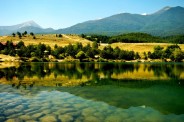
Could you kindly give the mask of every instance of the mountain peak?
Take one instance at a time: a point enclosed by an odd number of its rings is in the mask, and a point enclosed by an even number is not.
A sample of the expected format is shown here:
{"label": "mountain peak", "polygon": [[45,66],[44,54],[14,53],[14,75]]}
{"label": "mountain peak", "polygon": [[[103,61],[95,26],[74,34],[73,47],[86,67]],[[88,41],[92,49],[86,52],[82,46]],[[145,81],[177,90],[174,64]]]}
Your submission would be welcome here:
{"label": "mountain peak", "polygon": [[162,9],[162,10],[166,11],[172,8],[173,7],[167,6]]}
{"label": "mountain peak", "polygon": [[154,13],[155,15],[158,14],[156,15],[161,14],[168,11],[181,11],[179,10],[183,11],[184,8],[180,6],[173,7],[167,6],[158,11]]}
{"label": "mountain peak", "polygon": [[19,23],[19,28],[28,27],[32,26],[33,27],[42,28],[42,27],[32,20],[29,21],[25,22],[24,22],[20,24]]}
{"label": "mountain peak", "polygon": [[158,11],[152,14],[161,14],[171,9],[173,7],[167,6]]}

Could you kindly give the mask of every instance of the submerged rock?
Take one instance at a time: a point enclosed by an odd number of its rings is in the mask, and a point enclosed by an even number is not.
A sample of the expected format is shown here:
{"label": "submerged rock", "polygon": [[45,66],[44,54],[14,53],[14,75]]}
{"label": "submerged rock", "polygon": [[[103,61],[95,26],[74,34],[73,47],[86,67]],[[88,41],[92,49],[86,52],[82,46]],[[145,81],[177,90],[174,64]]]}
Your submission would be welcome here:
{"label": "submerged rock", "polygon": [[51,113],[51,110],[46,109],[42,111],[42,113],[47,114]]}
{"label": "submerged rock", "polygon": [[55,116],[51,115],[47,116],[45,116],[41,118],[40,119],[41,122],[57,122],[57,120]]}
{"label": "submerged rock", "polygon": [[121,116],[117,115],[111,115],[107,117],[105,121],[108,122],[122,122],[123,118]]}
{"label": "submerged rock", "polygon": [[22,105],[18,105],[16,108],[15,106],[16,112],[19,112],[23,110],[24,108],[24,106]]}
{"label": "submerged rock", "polygon": [[33,114],[32,117],[36,119],[39,118],[45,114],[41,113],[35,113],[37,114]]}
{"label": "submerged rock", "polygon": [[82,110],[82,115],[86,117],[92,115],[96,112],[96,110],[92,108],[87,108]]}
{"label": "submerged rock", "polygon": [[9,116],[15,113],[15,110],[13,109],[7,109],[9,110],[5,110],[4,113],[5,116]]}
{"label": "submerged rock", "polygon": [[73,117],[71,115],[67,114],[63,115],[59,115],[58,119],[59,118],[62,122],[70,122],[74,121]]}
{"label": "submerged rock", "polygon": [[82,104],[74,104],[73,107],[77,109],[85,109],[83,108],[87,107]]}
{"label": "submerged rock", "polygon": [[21,120],[27,121],[32,119],[31,116],[27,115],[23,115],[19,117]]}
{"label": "submerged rock", "polygon": [[60,114],[64,114],[72,112],[75,112],[75,110],[71,108],[65,108],[58,110],[59,115]]}
{"label": "submerged rock", "polygon": [[19,119],[18,118],[14,119],[9,119],[4,122],[23,122]]}
{"label": "submerged rock", "polygon": [[84,120],[84,118],[80,116],[81,117],[79,117],[74,121],[77,122],[83,122]]}
{"label": "submerged rock", "polygon": [[[94,116],[88,116],[84,118],[84,122],[100,122],[102,121],[98,118]],[[116,122],[115,120],[114,122]]]}
{"label": "submerged rock", "polygon": [[24,115],[23,113],[16,113],[14,114],[13,114],[9,116],[7,116],[7,119],[16,118],[19,116]]}

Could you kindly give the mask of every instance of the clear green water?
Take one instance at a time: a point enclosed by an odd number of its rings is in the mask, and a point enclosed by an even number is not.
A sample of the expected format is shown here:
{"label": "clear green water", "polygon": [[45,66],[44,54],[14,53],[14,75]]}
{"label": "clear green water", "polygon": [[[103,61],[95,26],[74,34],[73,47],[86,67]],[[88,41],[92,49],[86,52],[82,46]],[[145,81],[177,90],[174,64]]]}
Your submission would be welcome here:
{"label": "clear green water", "polygon": [[[5,68],[0,70],[0,122],[7,121],[37,121],[50,122],[54,121],[59,122],[103,122],[103,121],[110,122],[132,122],[136,121],[155,122],[180,122],[184,121],[184,64],[169,64],[157,63],[153,64],[115,63],[101,63],[97,64],[91,63],[83,63],[79,64],[69,63],[34,63],[30,64],[22,64],[18,67]],[[75,82],[75,80],[78,82],[73,85],[71,83],[67,86],[65,81],[70,82]]]}

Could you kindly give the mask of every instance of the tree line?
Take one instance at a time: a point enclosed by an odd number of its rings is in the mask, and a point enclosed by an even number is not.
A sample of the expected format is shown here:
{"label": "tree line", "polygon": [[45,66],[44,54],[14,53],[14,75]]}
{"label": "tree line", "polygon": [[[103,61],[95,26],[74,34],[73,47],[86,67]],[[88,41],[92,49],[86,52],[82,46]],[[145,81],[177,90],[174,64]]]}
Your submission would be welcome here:
{"label": "tree line", "polygon": [[111,46],[108,46],[101,50],[98,48],[98,44],[97,42],[93,42],[90,46],[90,44],[88,44],[85,46],[82,45],[82,43],[70,44],[67,46],[63,47],[56,45],[55,45],[53,49],[48,45],[43,44],[39,43],[38,45],[30,45],[26,46],[23,41],[21,41],[16,44],[11,41],[7,41],[6,43],[0,43],[0,53],[3,54],[7,55],[23,57],[28,58],[35,57],[41,59],[46,58],[50,55],[54,56],[57,59],[63,59],[70,56],[72,58],[81,60],[89,58],[94,59],[94,58],[98,59],[102,59],[101,62],[104,59],[118,59],[131,60],[136,59],[140,57],[139,54],[134,52],[135,51],[130,51],[122,50],[118,47],[117,46],[114,50]]}
{"label": "tree line", "polygon": [[156,59],[171,59],[172,61],[179,62],[183,60],[184,58],[184,53],[178,45],[172,45],[168,46],[164,51],[164,48],[160,46],[156,46],[154,47],[154,51],[153,53],[149,52],[148,52],[147,56],[149,57],[147,58]]}
{"label": "tree line", "polygon": [[81,34],[81,37],[92,41],[96,41],[98,43],[102,42],[103,43],[109,43],[109,44],[117,42],[130,43],[154,43],[152,42],[159,43],[171,43],[180,44],[184,44],[184,35],[178,35],[163,37],[154,36],[146,33],[128,33],[126,34],[125,34],[114,36],[97,35],[89,35]]}
{"label": "tree line", "polygon": [[[25,31],[22,33],[18,31],[17,33],[12,33],[12,36],[15,37],[16,37],[16,34],[19,38],[20,39],[23,37],[27,37],[25,36],[29,33],[26,31]],[[32,39],[36,39],[36,37],[34,33],[32,32],[30,32],[30,35],[34,38]]]}
{"label": "tree line", "polygon": [[[88,44],[85,46],[82,45],[82,43],[70,44],[67,46],[63,47],[56,45],[55,45],[53,49],[48,45],[43,44],[39,43],[38,45],[30,45],[26,46],[23,41],[21,41],[16,44],[11,41],[7,41],[6,43],[0,43],[0,53],[2,54],[14,56],[18,56],[21,58],[35,58],[35,61],[41,61],[49,61],[49,57],[50,55],[56,58],[57,59],[64,59],[67,57],[71,57],[74,59],[78,59],[81,61],[93,61],[93,59],[96,59],[100,61],[115,60],[130,60],[141,59],[141,57],[139,53],[138,52],[123,50],[118,47],[114,48],[113,48],[109,45],[103,48],[104,49],[99,49],[98,46],[99,46],[97,42],[93,42],[92,45]],[[179,62],[183,60],[184,58],[184,53],[178,45],[169,45],[164,51],[164,48],[159,46],[155,47],[153,52],[144,52],[144,58],[146,59],[150,58],[151,59],[171,59],[172,61]]]}

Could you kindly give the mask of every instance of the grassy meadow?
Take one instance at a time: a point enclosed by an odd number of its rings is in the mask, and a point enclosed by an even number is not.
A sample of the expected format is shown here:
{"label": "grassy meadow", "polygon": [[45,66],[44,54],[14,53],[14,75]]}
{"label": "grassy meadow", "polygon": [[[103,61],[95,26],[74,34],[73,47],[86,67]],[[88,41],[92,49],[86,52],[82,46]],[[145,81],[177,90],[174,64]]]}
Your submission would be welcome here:
{"label": "grassy meadow", "polygon": [[38,34],[34,36],[36,37],[36,39],[32,39],[34,38],[30,35],[26,35],[26,36],[21,38],[21,40],[17,35],[16,37],[8,36],[0,36],[0,42],[6,42],[7,40],[12,41],[16,43],[20,42],[18,41],[23,41],[26,46],[31,44],[36,45],[40,43],[42,43],[48,45],[53,48],[55,45],[56,44],[63,47],[71,43],[72,44],[78,43],[79,42],[83,44],[83,45],[87,45],[87,44],[92,42],[90,41],[85,39],[80,37],[81,36],[75,35],[67,35],[63,34],[62,37],[56,37],[56,34]]}

